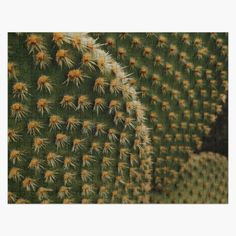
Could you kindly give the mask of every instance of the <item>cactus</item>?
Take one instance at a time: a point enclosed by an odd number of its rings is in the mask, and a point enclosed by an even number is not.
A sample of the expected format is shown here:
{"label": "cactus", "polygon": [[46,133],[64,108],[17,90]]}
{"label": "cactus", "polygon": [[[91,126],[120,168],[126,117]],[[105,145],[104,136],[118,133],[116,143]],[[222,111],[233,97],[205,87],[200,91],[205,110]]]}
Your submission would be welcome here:
{"label": "cactus", "polygon": [[98,38],[98,42],[104,45],[104,50],[108,51],[120,64],[124,66],[132,78],[130,81],[130,85],[140,92],[140,100],[147,108],[147,112],[148,126],[151,130],[151,137],[154,148],[153,154],[155,186],[155,191],[169,191],[172,187],[177,179],[178,173],[183,163],[188,160],[190,154],[194,151],[201,150],[202,142],[202,138],[210,133],[211,124],[214,123],[218,115],[222,110],[222,106],[225,102],[227,97],[227,67],[228,35],[223,33],[122,33],[107,33],[103,34],[91,34]]}
{"label": "cactus", "polygon": [[8,133],[9,149],[9,190],[8,197],[9,203],[148,203],[150,199],[152,172],[152,161],[150,157],[152,150],[149,137],[149,129],[144,125],[145,115],[145,109],[139,101],[135,90],[130,84],[130,79],[119,64],[101,49],[101,45],[85,33],[23,33],[17,34],[9,33],[9,61],[8,66],[9,88],[9,129]]}
{"label": "cactus", "polygon": [[192,155],[188,161],[183,166],[180,171],[179,179],[176,185],[175,189],[167,193],[161,195],[159,194],[154,195],[154,202],[161,203],[228,203],[228,163],[226,157],[220,155],[212,152],[207,153],[201,152],[203,153]]}
{"label": "cactus", "polygon": [[[184,180],[185,175],[183,170],[192,162],[192,158],[188,161],[194,150],[201,150],[202,138],[209,134],[210,130],[227,98],[227,34],[146,33],[128,34],[129,33],[93,34],[96,40],[84,33],[21,33],[19,34],[9,34],[9,61],[8,66],[9,88],[9,128],[8,132],[9,152],[9,191],[8,198],[10,203],[130,203],[169,202],[226,202],[226,189],[217,189],[222,192],[223,197],[195,194],[194,190],[187,191],[183,196],[172,192],[177,184],[177,190],[186,186],[207,191],[208,185],[199,186],[195,179],[198,174],[201,178],[202,173],[196,172],[190,182]],[[202,157],[204,168],[208,168],[208,158]],[[148,114],[146,122],[145,113],[146,109]],[[218,162],[219,156],[212,163]],[[156,197],[150,199],[151,194]],[[211,174],[208,179],[212,181]]]}

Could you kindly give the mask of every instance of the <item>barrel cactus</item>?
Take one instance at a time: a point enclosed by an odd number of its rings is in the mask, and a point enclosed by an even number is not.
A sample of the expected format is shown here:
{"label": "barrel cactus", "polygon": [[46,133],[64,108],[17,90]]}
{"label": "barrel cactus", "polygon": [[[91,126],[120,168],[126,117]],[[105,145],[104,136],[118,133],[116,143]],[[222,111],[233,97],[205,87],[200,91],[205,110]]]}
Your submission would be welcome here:
{"label": "barrel cactus", "polygon": [[147,118],[148,126],[151,130],[151,134],[152,144],[154,148],[153,154],[155,191],[160,192],[169,191],[175,183],[181,166],[195,150],[201,150],[202,142],[202,138],[210,133],[211,124],[215,122],[227,99],[228,37],[226,33],[95,33],[91,35],[97,38],[99,43],[103,44],[103,48],[113,56],[118,62],[124,66],[132,78],[129,83],[133,87],[140,92],[140,101],[147,107]]}
{"label": "barrel cactus", "polygon": [[9,152],[9,190],[8,197],[9,203],[149,203],[150,197],[152,174],[152,160],[150,156],[153,150],[150,144],[149,130],[145,125],[145,107],[139,102],[135,88],[130,85],[130,78],[119,64],[107,53],[101,49],[101,45],[91,37],[84,33],[9,33],[9,61],[8,66],[9,88],[9,128],[8,132]]}
{"label": "barrel cactus", "polygon": [[161,195],[159,194],[154,195],[154,202],[161,203],[228,203],[228,165],[227,158],[219,154],[214,153],[210,152],[203,152],[201,153],[192,155],[188,161],[184,164],[180,171],[179,179],[176,185],[175,189],[167,193]]}

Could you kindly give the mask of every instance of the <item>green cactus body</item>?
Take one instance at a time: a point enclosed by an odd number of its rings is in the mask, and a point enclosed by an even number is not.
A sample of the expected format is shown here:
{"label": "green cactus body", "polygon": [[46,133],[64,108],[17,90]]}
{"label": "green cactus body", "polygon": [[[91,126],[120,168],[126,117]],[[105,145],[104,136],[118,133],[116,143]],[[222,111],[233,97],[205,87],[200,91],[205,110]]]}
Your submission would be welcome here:
{"label": "green cactus body", "polygon": [[228,203],[228,162],[226,157],[220,155],[215,153],[210,152],[208,153],[204,153],[196,154],[192,155],[188,161],[183,166],[180,171],[179,179],[174,190],[165,194],[157,194],[153,196],[153,201],[157,203]]}
{"label": "green cactus body", "polygon": [[149,202],[151,183],[152,162],[150,158],[151,149],[148,130],[144,123],[144,108],[137,98],[135,90],[130,84],[130,79],[124,72],[120,65],[101,49],[94,39],[83,33],[53,33],[28,33],[17,34],[9,33],[9,62],[8,66],[9,86],[9,129],[8,133],[9,149],[9,203],[134,203]]}
{"label": "green cactus body", "polygon": [[200,150],[202,145],[202,137],[209,134],[212,123],[216,120],[217,116],[221,111],[227,97],[227,55],[228,47],[227,34],[223,33],[146,33],[107,33],[103,34],[91,34],[98,39],[98,43],[105,44],[104,49],[110,53],[118,62],[126,68],[127,73],[131,74],[130,85],[140,92],[140,100],[147,108],[148,127],[151,128],[151,136],[154,149],[153,156],[155,185],[157,191],[169,191],[177,178],[178,172],[182,164],[189,158],[189,154],[196,150]]}

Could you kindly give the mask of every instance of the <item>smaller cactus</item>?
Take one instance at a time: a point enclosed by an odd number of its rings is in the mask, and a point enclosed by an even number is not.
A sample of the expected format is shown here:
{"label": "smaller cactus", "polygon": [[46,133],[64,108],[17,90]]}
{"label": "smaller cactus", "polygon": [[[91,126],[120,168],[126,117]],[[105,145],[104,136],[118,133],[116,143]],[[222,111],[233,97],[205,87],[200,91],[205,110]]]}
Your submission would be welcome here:
{"label": "smaller cactus", "polygon": [[215,153],[209,152],[203,152],[199,154],[193,154],[188,161],[182,167],[179,173],[179,178],[176,184],[176,188],[173,190],[165,193],[161,195],[160,194],[154,195],[154,202],[159,203],[200,203],[198,204],[207,203],[228,203],[228,162],[226,157],[220,155]]}

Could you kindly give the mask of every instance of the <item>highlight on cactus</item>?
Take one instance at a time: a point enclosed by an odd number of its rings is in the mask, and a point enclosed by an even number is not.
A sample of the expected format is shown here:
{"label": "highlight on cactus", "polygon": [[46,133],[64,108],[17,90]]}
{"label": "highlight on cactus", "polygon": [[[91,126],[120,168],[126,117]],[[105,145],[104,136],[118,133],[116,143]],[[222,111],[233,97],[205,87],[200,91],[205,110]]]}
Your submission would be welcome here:
{"label": "highlight on cactus", "polygon": [[61,203],[65,204],[80,203],[167,203],[227,203],[227,160],[224,156],[210,152],[198,155],[194,154],[204,150],[205,140],[212,135],[212,130],[227,106],[228,68],[228,33],[70,33],[56,32],[54,33],[9,33],[9,59],[8,66],[9,92],[8,144],[9,148],[8,199],[9,203],[23,204],[38,203]]}

